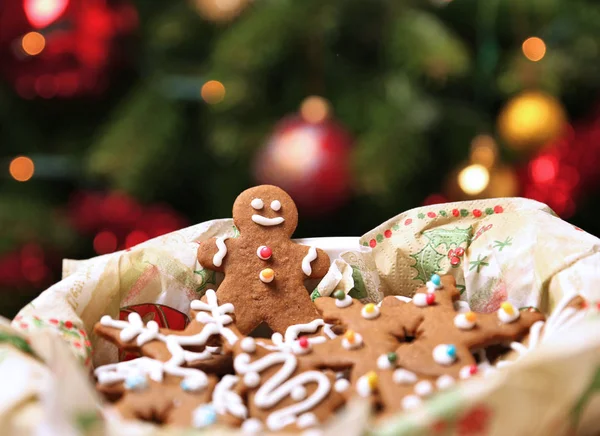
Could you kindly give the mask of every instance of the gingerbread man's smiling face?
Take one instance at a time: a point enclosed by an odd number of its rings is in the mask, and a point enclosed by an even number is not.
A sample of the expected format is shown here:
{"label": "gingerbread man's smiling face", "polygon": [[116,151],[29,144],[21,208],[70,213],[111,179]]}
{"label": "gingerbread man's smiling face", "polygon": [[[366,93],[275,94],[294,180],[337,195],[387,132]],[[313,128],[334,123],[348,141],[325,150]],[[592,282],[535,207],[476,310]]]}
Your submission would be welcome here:
{"label": "gingerbread man's smiling face", "polygon": [[236,200],[233,206],[233,215],[234,223],[241,233],[272,232],[282,232],[290,238],[297,227],[298,215],[295,204],[289,195],[284,191],[276,186],[266,185],[261,185],[247,190],[241,193]]}

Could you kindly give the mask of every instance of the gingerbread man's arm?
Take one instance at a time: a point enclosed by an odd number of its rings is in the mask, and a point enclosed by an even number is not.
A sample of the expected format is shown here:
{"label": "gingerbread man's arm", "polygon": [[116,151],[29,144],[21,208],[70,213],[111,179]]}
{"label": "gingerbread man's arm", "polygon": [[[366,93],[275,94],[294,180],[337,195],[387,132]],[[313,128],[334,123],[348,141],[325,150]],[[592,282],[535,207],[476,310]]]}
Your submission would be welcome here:
{"label": "gingerbread man's arm", "polygon": [[307,277],[314,278],[321,278],[325,276],[329,269],[330,265],[330,258],[324,250],[314,247],[300,246],[303,255],[301,269]]}
{"label": "gingerbread man's arm", "polygon": [[227,255],[232,243],[232,241],[222,237],[217,238],[212,238],[201,243],[198,248],[197,254],[197,258],[200,264],[203,268],[221,272],[224,272],[224,266],[227,260]]}

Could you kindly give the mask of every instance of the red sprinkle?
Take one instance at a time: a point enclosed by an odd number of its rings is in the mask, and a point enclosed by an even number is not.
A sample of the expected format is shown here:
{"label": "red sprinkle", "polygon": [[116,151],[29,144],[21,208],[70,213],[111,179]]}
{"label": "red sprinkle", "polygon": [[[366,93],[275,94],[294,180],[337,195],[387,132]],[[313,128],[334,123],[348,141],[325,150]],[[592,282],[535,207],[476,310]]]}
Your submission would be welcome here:
{"label": "red sprinkle", "polygon": [[429,305],[433,305],[435,302],[435,294],[433,293],[428,293],[426,296],[426,303]]}
{"label": "red sprinkle", "polygon": [[269,247],[265,246],[260,250],[260,256],[265,259],[269,259],[270,258],[272,254],[272,250]]}
{"label": "red sprinkle", "polygon": [[307,338],[303,336],[298,339],[299,343],[299,345],[303,348],[308,348],[309,344],[309,342]]}
{"label": "red sprinkle", "polygon": [[386,238],[390,238],[392,235],[392,231],[388,229],[388,231],[387,229],[384,233],[384,235]]}
{"label": "red sprinkle", "polygon": [[481,210],[477,209],[474,209],[473,211],[473,215],[476,217],[480,217],[482,214]]}
{"label": "red sprinkle", "polygon": [[435,218],[436,216],[437,215],[433,212],[428,212],[427,215],[429,218]]}
{"label": "red sprinkle", "polygon": [[472,365],[469,367],[469,371],[470,375],[474,375],[478,372],[478,368],[477,365]]}
{"label": "red sprinkle", "polygon": [[494,212],[498,214],[502,213],[503,211],[503,207],[499,205],[498,205],[494,207]]}
{"label": "red sprinkle", "polygon": [[460,215],[460,211],[458,209],[454,209],[453,208],[452,213],[454,217],[458,217]]}
{"label": "red sprinkle", "polygon": [[65,321],[64,326],[69,329],[73,327],[73,323],[70,321]]}
{"label": "red sprinkle", "polygon": [[376,247],[377,243],[375,239],[371,239],[369,243],[369,246],[372,248]]}

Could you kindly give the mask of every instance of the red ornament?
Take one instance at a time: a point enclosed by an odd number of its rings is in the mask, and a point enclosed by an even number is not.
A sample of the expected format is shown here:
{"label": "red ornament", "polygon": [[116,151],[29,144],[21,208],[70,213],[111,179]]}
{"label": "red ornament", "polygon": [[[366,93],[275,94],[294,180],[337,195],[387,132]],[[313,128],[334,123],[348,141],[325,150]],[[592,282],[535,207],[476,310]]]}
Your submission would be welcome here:
{"label": "red ornament", "polygon": [[339,124],[329,119],[316,123],[310,123],[299,117],[289,117],[279,123],[264,148],[257,154],[254,164],[256,179],[261,183],[278,185],[290,194],[302,212],[311,215],[317,215],[334,211],[346,201],[350,194],[350,153],[352,141],[347,131]]}
{"label": "red ornament", "polygon": [[435,302],[435,294],[433,293],[428,293],[426,296],[426,303],[429,305],[433,305]]}
{"label": "red ornament", "polygon": [[309,347],[309,343],[308,339],[304,336],[303,336],[298,339],[298,340],[300,347],[304,348],[305,349]]}

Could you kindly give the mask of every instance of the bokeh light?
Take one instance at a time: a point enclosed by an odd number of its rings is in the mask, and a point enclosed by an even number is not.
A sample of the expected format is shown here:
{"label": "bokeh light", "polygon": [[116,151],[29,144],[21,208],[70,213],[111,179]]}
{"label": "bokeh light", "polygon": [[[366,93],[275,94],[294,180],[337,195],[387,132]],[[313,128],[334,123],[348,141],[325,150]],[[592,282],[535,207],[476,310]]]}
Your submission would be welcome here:
{"label": "bokeh light", "polygon": [[201,91],[201,95],[204,101],[209,104],[215,104],[219,103],[224,99],[225,95],[225,89],[224,85],[220,82],[215,80],[212,80],[205,83],[202,87]]}
{"label": "bokeh light", "polygon": [[29,158],[24,156],[20,156],[12,160],[9,166],[9,173],[16,181],[23,182],[30,180],[34,174],[35,168],[34,162]]}
{"label": "bokeh light", "polygon": [[538,183],[546,183],[556,179],[558,163],[553,157],[549,156],[541,156],[531,161],[530,166],[530,170],[531,176],[534,181]]}
{"label": "bokeh light", "polygon": [[466,193],[470,195],[476,195],[483,191],[487,186],[489,182],[489,173],[486,167],[479,164],[472,164],[463,169],[458,176],[458,182],[461,189]]}
{"label": "bokeh light", "polygon": [[320,123],[325,120],[328,116],[330,111],[330,107],[329,103],[325,98],[318,96],[308,96],[302,103],[300,107],[300,113],[303,119],[308,122],[314,124]]}
{"label": "bokeh light", "polygon": [[482,165],[490,169],[494,164],[496,159],[497,149],[496,143],[492,137],[488,135],[483,134],[475,137],[471,143],[471,162]]}
{"label": "bokeh light", "polygon": [[93,241],[93,246],[96,253],[100,255],[114,252],[117,248],[117,237],[113,232],[109,231],[100,231],[95,237]]}
{"label": "bokeh light", "polygon": [[125,243],[125,247],[128,249],[148,240],[149,238],[148,234],[140,230],[135,230],[133,231],[127,235]]}
{"label": "bokeh light", "polygon": [[526,58],[534,62],[541,60],[545,56],[546,50],[546,46],[544,42],[541,38],[535,37],[530,37],[523,42],[522,47],[522,51]]}
{"label": "bokeh light", "polygon": [[40,54],[44,50],[46,43],[45,37],[38,32],[33,32],[33,31],[24,35],[21,42],[21,45],[24,53],[28,55],[33,56]]}

